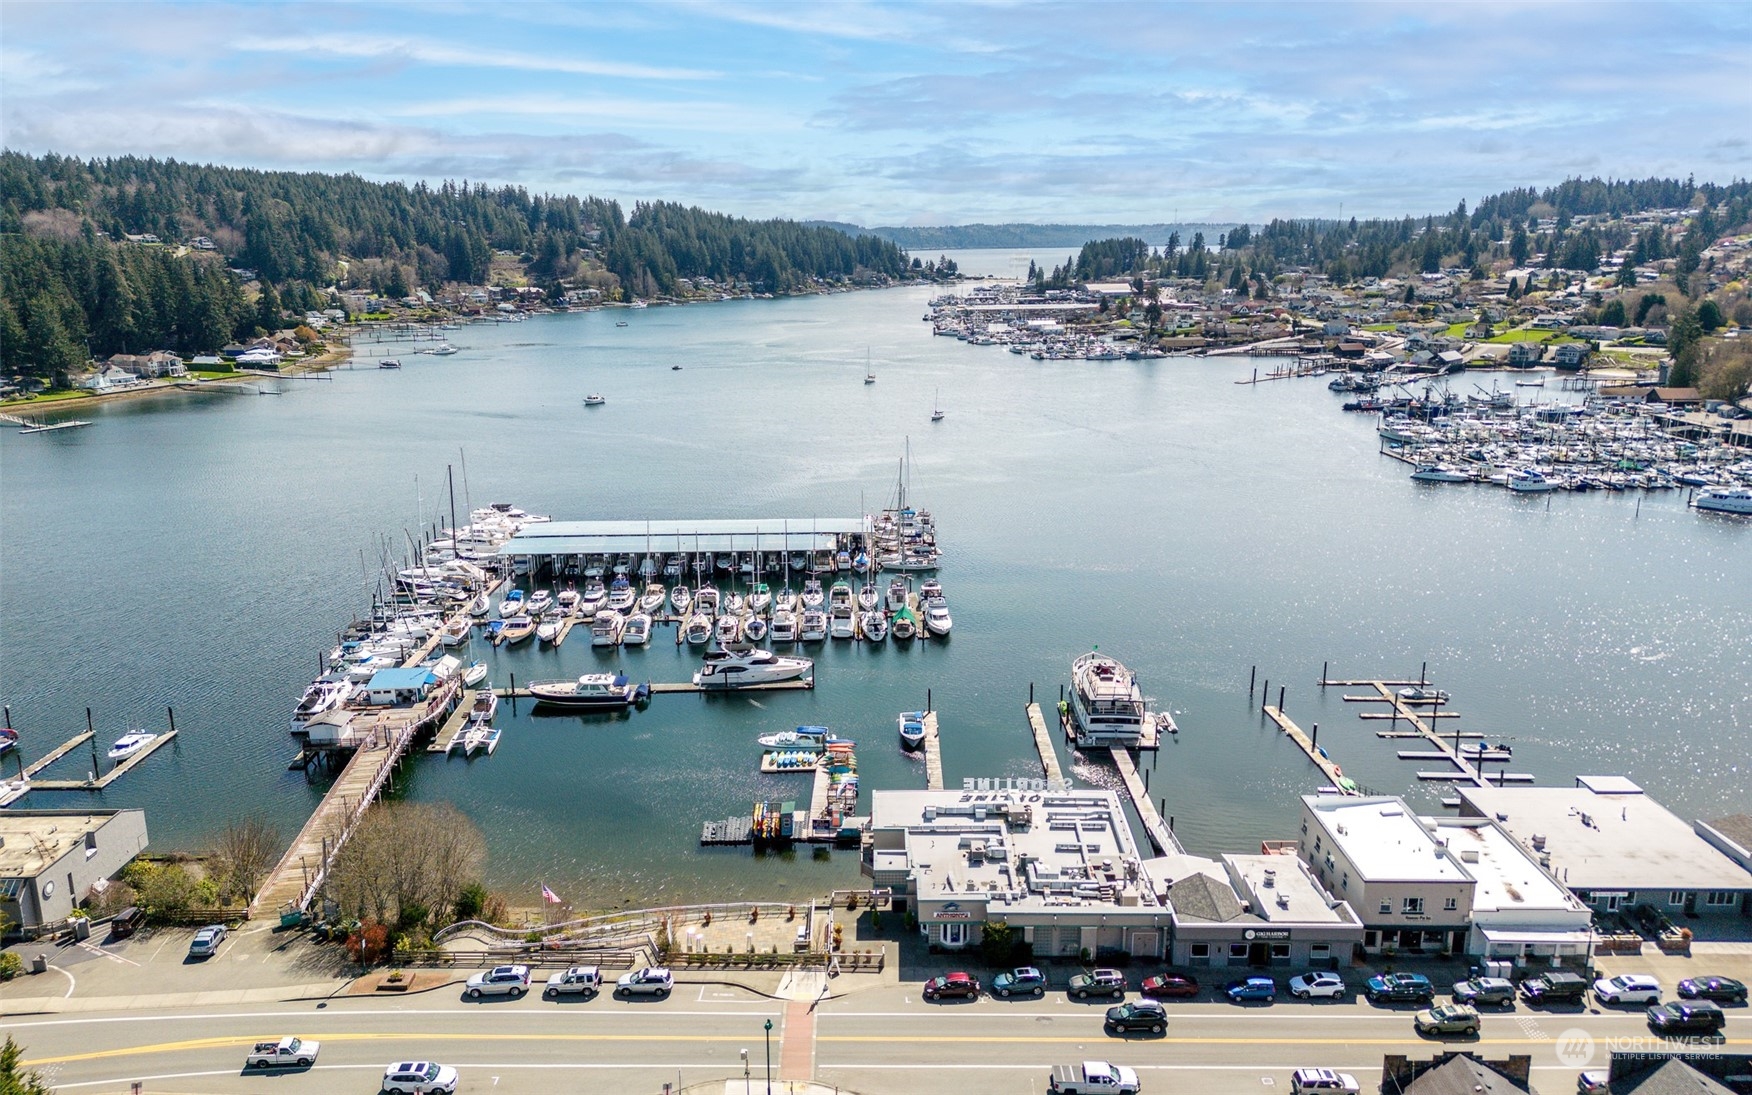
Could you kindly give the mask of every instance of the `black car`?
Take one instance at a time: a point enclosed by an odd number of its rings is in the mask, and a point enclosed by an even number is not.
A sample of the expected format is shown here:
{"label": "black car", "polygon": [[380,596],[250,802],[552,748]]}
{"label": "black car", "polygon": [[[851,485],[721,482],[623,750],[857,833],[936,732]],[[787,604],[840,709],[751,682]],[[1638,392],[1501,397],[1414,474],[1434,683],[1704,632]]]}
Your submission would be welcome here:
{"label": "black car", "polygon": [[1725,1024],[1725,1016],[1721,1009],[1713,1003],[1685,1001],[1650,1007],[1647,1011],[1648,1026],[1660,1033],[1680,1033],[1713,1034],[1721,1030]]}
{"label": "black car", "polygon": [[1429,1003],[1434,997],[1434,988],[1426,976],[1413,973],[1388,973],[1369,978],[1365,985],[1365,994],[1371,1002],[1412,1002]]}
{"label": "black car", "polygon": [[1105,1020],[1108,1030],[1117,1033],[1127,1033],[1138,1030],[1144,1030],[1159,1035],[1166,1030],[1167,1018],[1165,1010],[1161,1004],[1150,1000],[1141,1000],[1110,1007],[1106,1012]]}
{"label": "black car", "polygon": [[1721,1003],[1745,1003],[1748,998],[1748,988],[1744,983],[1730,978],[1714,975],[1681,979],[1676,985],[1679,997],[1713,1000]]}

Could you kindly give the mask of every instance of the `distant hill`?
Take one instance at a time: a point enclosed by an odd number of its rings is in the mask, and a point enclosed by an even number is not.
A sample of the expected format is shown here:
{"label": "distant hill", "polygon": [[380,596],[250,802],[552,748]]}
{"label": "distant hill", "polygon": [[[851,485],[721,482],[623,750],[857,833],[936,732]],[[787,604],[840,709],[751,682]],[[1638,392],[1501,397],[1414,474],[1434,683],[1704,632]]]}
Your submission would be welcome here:
{"label": "distant hill", "polygon": [[1185,239],[1200,231],[1214,244],[1217,237],[1235,227],[1234,222],[1116,225],[1035,224],[1025,223],[987,224],[981,223],[951,226],[887,227],[868,228],[842,222],[809,221],[808,226],[833,228],[849,235],[874,235],[915,253],[960,249],[995,248],[1078,248],[1093,240],[1126,237],[1140,238],[1154,246],[1166,245],[1171,234],[1177,232]]}

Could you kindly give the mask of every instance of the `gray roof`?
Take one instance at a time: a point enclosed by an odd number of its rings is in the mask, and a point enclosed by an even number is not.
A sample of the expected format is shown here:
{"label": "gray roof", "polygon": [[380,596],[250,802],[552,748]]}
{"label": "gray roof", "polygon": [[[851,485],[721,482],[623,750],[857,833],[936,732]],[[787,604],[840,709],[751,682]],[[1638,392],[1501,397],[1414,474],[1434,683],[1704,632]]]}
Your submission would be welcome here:
{"label": "gray roof", "polygon": [[1215,880],[1204,874],[1195,873],[1172,884],[1166,891],[1166,896],[1176,915],[1182,918],[1193,918],[1215,922],[1226,922],[1245,915],[1241,901],[1230,886]]}
{"label": "gray roof", "polygon": [[866,532],[868,522],[861,518],[797,518],[747,519],[580,521],[554,521],[528,524],[497,550],[500,556],[660,552],[670,554],[695,552],[800,551],[831,550],[837,546],[837,537]]}
{"label": "gray roof", "polygon": [[1733,1090],[1697,1070],[1682,1060],[1670,1058],[1651,1071],[1629,1081],[1614,1080],[1612,1086],[1615,1095],[1727,1095],[1733,1095]]}
{"label": "gray roof", "polygon": [[1744,848],[1752,849],[1752,815],[1736,814],[1708,822],[1709,826]]}
{"label": "gray roof", "polygon": [[1469,1056],[1461,1054],[1425,1072],[1403,1088],[1403,1095],[1464,1095],[1510,1093],[1525,1095],[1527,1088],[1505,1077],[1483,1062]]}

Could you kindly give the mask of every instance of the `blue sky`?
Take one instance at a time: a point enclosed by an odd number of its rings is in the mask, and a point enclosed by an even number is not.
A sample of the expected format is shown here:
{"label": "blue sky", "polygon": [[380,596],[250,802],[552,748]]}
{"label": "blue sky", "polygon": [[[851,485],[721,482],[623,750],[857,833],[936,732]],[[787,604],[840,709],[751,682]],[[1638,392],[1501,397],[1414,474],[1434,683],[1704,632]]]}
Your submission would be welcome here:
{"label": "blue sky", "polygon": [[673,199],[743,215],[838,219],[870,225],[983,221],[1122,222],[1263,219],[1282,216],[1427,213],[1515,185],[1546,185],[1570,175],[1694,175],[1719,181],[1752,175],[1752,4],[1301,4],[1285,5],[754,3],[466,4],[5,4],[0,7],[0,127],[7,148],[95,156],[131,153],[274,168],[351,171],[373,178],[478,180],[622,199]]}

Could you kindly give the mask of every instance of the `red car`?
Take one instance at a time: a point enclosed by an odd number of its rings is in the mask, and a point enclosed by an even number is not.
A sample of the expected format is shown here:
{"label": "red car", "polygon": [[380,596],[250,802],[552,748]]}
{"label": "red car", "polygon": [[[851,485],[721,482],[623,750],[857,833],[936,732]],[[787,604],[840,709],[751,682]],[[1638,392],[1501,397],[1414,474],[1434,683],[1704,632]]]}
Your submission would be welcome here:
{"label": "red car", "polygon": [[978,980],[965,972],[952,972],[945,976],[934,978],[926,982],[923,988],[923,998],[928,1001],[957,996],[973,999],[978,998],[980,991],[980,984]]}
{"label": "red car", "polygon": [[1140,992],[1146,997],[1159,998],[1188,997],[1196,996],[1200,990],[1198,982],[1191,977],[1169,974],[1164,974],[1147,978],[1142,984]]}

